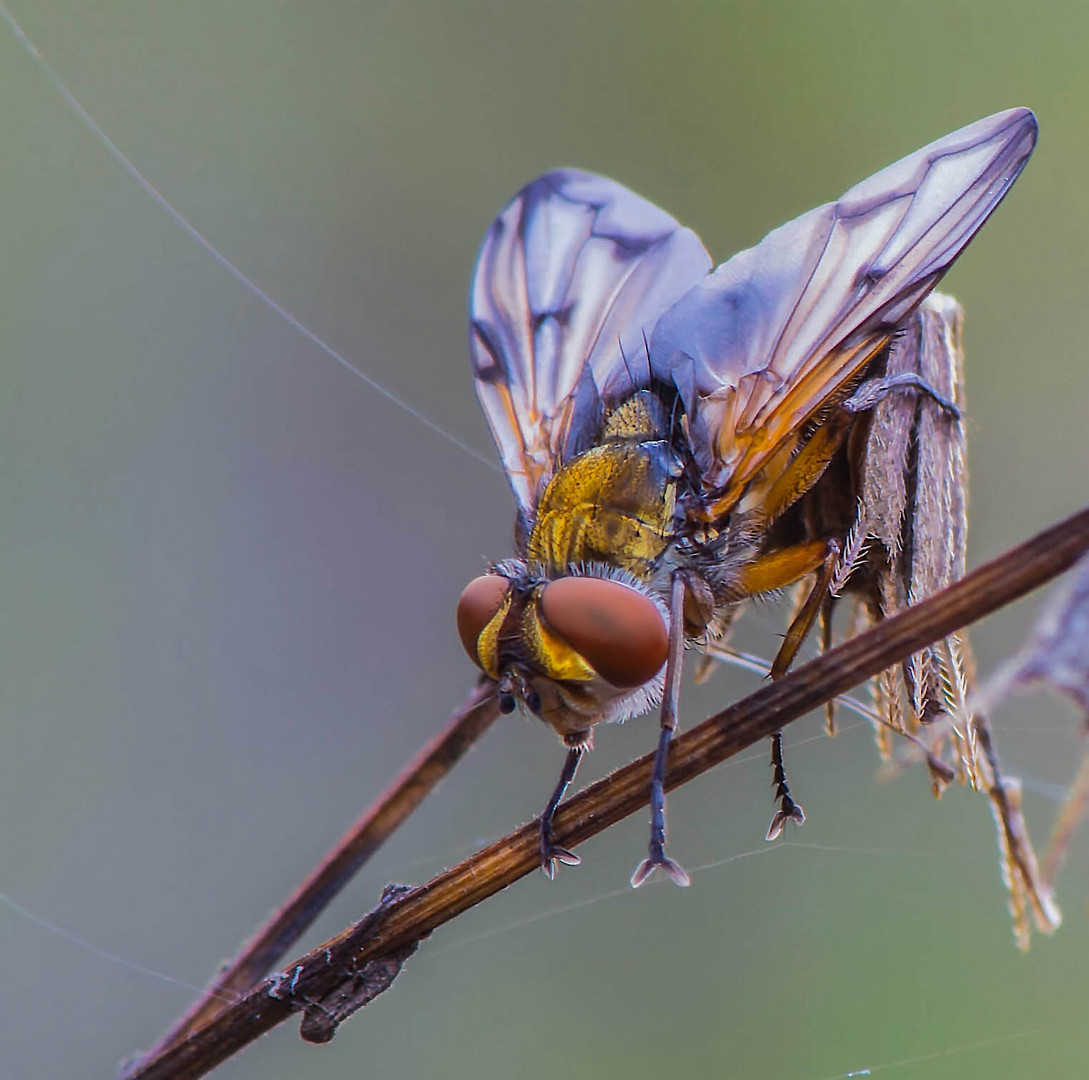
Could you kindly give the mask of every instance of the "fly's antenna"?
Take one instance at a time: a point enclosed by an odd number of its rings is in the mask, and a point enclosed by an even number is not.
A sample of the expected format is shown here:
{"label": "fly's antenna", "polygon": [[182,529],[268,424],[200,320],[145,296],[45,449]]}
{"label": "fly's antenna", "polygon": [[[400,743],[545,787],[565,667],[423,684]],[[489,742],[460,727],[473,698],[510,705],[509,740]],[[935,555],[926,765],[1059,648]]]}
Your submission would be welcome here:
{"label": "fly's antenna", "polygon": [[330,358],[392,404],[414,418],[427,428],[471,457],[492,469],[499,471],[499,465],[460,439],[414,406],[388,389],[375,378],[354,365],[275,300],[223,254],[146,178],[83,106],[29,38],[5,4],[0,0],[0,21],[4,22],[55,90],[114,161],[177,225],[221,267],[264,305]]}

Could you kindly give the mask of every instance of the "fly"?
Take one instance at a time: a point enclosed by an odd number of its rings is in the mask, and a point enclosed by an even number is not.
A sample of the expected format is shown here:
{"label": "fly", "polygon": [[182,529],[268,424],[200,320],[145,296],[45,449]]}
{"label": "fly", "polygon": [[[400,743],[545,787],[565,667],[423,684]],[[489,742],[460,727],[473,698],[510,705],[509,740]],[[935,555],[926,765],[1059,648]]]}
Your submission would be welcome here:
{"label": "fly", "polygon": [[[715,268],[701,241],[669,215],[610,179],[574,170],[551,171],[520,190],[485,234],[472,285],[470,345],[476,388],[518,505],[515,554],[468,584],[457,606],[458,631],[470,657],[496,685],[501,709],[510,713],[521,703],[553,728],[568,751],[562,774],[540,820],[540,863],[547,874],[578,858],[552,842],[552,818],[600,721],[623,721],[660,706],[660,733],[651,784],[649,852],[631,879],[638,886],[656,869],[685,886],[689,875],[666,854],[664,782],[669,743],[677,724],[681,668],[686,645],[713,650],[746,600],[806,582],[803,598],[771,667],[772,678],[784,673],[815,624],[828,629],[832,604],[842,591],[855,594],[867,619],[883,618],[960,573],[963,565],[965,493],[958,306],[930,292],[1007,192],[1033,152],[1038,127],[1030,110],[1016,108],[978,121],[911,154]],[[952,638],[912,659],[899,690],[882,682],[884,712],[900,725],[925,723],[944,709],[966,666]],[[805,818],[788,787],[778,736],[772,748],[778,806],[767,836]]]}

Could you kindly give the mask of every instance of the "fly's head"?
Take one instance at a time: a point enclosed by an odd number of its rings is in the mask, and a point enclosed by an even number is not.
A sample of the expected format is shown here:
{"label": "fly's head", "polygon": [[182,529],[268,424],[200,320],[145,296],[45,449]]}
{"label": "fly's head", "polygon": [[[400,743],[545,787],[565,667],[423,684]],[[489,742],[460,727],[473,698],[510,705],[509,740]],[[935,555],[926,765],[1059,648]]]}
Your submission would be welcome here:
{"label": "fly's head", "polygon": [[587,744],[592,726],[603,720],[622,720],[645,711],[660,698],[668,647],[668,618],[664,605],[645,585],[626,573],[596,568],[551,579],[532,574],[524,563],[511,561],[470,582],[459,599],[457,617],[458,632],[469,657],[498,684],[500,710],[509,713],[520,703],[555,729],[567,746]]}

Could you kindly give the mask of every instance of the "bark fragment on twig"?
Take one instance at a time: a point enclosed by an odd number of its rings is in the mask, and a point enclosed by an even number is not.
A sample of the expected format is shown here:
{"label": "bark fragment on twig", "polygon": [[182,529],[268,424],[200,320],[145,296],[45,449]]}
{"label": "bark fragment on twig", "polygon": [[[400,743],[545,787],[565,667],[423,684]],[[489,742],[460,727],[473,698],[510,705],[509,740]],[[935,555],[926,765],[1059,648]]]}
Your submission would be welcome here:
{"label": "bark fragment on twig", "polygon": [[[348,967],[341,971],[341,980],[319,998],[308,997],[298,989],[303,973],[302,965],[274,977],[268,990],[269,996],[282,1001],[290,1001],[304,1012],[300,1027],[300,1037],[305,1041],[320,1045],[331,1041],[341,1023],[389,988],[419,944],[419,938],[403,945],[358,967]],[[412,891],[411,885],[391,884],[384,889],[378,906],[356,925],[361,935],[373,933],[394,902]]]}

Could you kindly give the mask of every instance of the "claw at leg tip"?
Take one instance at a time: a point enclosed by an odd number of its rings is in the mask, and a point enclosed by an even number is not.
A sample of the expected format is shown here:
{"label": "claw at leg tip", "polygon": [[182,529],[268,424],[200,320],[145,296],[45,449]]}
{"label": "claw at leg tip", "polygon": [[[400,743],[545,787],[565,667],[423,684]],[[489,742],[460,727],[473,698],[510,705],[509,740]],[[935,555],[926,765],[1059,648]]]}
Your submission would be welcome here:
{"label": "claw at leg tip", "polygon": [[557,864],[576,866],[581,864],[581,858],[576,854],[561,847],[555,846],[542,853],[541,864],[541,870],[550,880],[554,880]]}
{"label": "claw at leg tip", "polygon": [[688,887],[691,882],[690,877],[684,869],[672,859],[663,856],[659,858],[647,858],[640,863],[633,874],[631,880],[632,888],[638,888],[653,875],[656,870],[661,870],[677,887]]}
{"label": "claw at leg tip", "polygon": [[782,833],[787,821],[792,821],[799,826],[805,823],[805,813],[800,805],[794,804],[789,811],[779,810],[774,814],[764,839],[769,842],[778,838]]}

